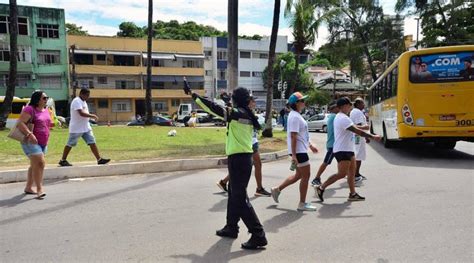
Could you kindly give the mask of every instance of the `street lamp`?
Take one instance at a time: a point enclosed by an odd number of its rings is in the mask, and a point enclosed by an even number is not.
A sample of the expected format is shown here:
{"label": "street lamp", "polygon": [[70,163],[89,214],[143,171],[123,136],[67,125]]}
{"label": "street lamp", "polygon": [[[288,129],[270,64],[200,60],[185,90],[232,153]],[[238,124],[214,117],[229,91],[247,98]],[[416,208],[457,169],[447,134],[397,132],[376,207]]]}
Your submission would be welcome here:
{"label": "street lamp", "polygon": [[280,62],[280,71],[281,79],[280,81],[281,85],[279,85],[279,90],[281,93],[281,99],[284,99],[283,80],[283,68],[286,64],[286,61],[282,60]]}

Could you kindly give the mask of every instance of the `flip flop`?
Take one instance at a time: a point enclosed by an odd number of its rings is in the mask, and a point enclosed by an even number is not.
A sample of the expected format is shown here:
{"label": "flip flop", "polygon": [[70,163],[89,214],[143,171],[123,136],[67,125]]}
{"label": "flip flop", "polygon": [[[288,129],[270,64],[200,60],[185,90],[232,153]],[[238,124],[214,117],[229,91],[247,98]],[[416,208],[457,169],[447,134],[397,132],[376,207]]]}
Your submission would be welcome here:
{"label": "flip flop", "polygon": [[44,193],[39,194],[37,197],[37,199],[43,199],[46,195],[46,193],[42,192]]}
{"label": "flip flop", "polygon": [[29,195],[35,195],[38,193],[34,192],[24,191],[24,194]]}

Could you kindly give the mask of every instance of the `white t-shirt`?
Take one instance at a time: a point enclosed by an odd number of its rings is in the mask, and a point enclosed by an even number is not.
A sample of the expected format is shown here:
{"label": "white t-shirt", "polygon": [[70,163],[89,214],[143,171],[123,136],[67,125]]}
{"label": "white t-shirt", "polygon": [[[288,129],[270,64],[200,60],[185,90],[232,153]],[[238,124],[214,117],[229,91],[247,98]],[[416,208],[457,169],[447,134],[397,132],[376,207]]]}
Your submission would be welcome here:
{"label": "white t-shirt", "polygon": [[354,125],[350,118],[344,113],[340,112],[336,116],[334,120],[334,130],[335,140],[333,148],[333,153],[340,152],[355,152],[354,134],[350,131],[346,129]]}
{"label": "white t-shirt", "polygon": [[306,121],[301,115],[301,114],[296,111],[292,110],[288,115],[287,126],[287,137],[288,153],[292,155],[291,144],[291,132],[297,132],[296,153],[307,153],[309,145],[309,135],[308,126]]}
{"label": "white t-shirt", "polygon": [[84,133],[92,130],[89,122],[89,118],[80,116],[78,110],[82,108],[82,112],[89,113],[88,106],[85,100],[84,102],[80,97],[76,97],[71,103],[70,110],[71,117],[69,125],[69,132],[72,133]]}
{"label": "white t-shirt", "polygon": [[[366,156],[365,144],[366,144],[365,138],[362,137],[358,135],[354,135],[355,150],[356,160],[360,161],[365,160]],[[356,125],[360,125],[364,126],[368,124],[367,123],[366,118],[364,114],[360,109],[356,108],[355,108],[351,111],[350,116],[350,118],[353,122]]]}

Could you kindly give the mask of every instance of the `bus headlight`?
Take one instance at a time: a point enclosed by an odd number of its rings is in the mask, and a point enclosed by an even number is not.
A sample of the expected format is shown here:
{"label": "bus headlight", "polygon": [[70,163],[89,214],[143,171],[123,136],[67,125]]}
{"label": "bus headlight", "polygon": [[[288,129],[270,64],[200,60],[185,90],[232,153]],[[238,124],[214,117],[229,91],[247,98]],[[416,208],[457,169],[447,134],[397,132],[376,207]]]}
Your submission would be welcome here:
{"label": "bus headlight", "polygon": [[404,123],[408,124],[413,126],[413,117],[409,107],[406,103],[402,108],[402,114],[404,121]]}

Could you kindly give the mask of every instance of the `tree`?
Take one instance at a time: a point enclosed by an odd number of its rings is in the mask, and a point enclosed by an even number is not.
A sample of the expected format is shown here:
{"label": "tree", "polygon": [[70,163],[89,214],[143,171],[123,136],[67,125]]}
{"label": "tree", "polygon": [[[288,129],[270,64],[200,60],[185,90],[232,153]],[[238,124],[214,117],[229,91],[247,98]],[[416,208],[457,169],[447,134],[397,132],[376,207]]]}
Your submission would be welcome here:
{"label": "tree", "polygon": [[322,90],[318,89],[311,89],[308,93],[308,98],[306,101],[307,105],[317,105],[321,106],[326,105],[331,101],[331,94],[327,91]]}
{"label": "tree", "polygon": [[449,1],[441,0],[434,0],[430,1],[424,0],[397,0],[396,7],[396,11],[413,10],[415,14],[418,14],[421,19],[421,26],[424,37],[421,42],[424,46],[429,47],[449,45],[474,44],[474,28],[472,20],[474,16],[474,1],[465,1],[453,0]]}
{"label": "tree", "polygon": [[269,56],[267,69],[268,80],[267,78],[266,86],[267,92],[266,105],[265,128],[262,133],[262,136],[267,137],[273,137],[272,126],[272,112],[273,104],[272,106],[273,98],[273,81],[274,72],[273,67],[275,58],[275,54],[277,38],[279,23],[280,10],[281,2],[280,0],[275,0],[274,6],[272,28],[269,50]]}
{"label": "tree", "polygon": [[[294,1],[288,0],[285,10],[285,15],[289,20],[290,27],[292,28],[292,33],[294,38],[293,45],[296,58],[296,61],[299,62],[299,57],[305,50],[308,45],[313,45],[316,39],[317,31],[323,19],[315,17],[316,11],[316,7],[312,1],[308,0],[298,0]],[[298,79],[299,63],[295,63],[293,83],[290,86],[290,93],[294,92],[296,88],[296,84],[300,81]]]}
{"label": "tree", "polygon": [[120,31],[117,34],[117,36],[124,37],[138,38],[142,38],[145,37],[147,31],[145,29],[138,27],[135,23],[131,22],[122,22],[119,26]]}
{"label": "tree", "polygon": [[153,25],[152,27],[153,19],[153,0],[149,0],[148,9],[148,21],[147,52],[147,81],[145,101],[146,114],[145,123],[147,125],[153,124],[153,120],[152,103],[151,105],[152,98],[151,89],[152,71],[151,67],[152,67],[151,62],[153,30]]}
{"label": "tree", "polygon": [[17,80],[17,65],[18,49],[17,45],[18,29],[18,11],[17,4],[16,0],[9,0],[10,18],[10,32],[10,63],[9,76],[3,104],[0,108],[0,129],[4,129],[6,125],[7,118],[11,111],[12,104],[13,98],[15,94],[15,88]]}
{"label": "tree", "polygon": [[85,36],[89,35],[87,31],[85,30],[83,30],[82,26],[77,26],[76,24],[72,23],[66,23],[66,33],[69,35],[76,35]]}

